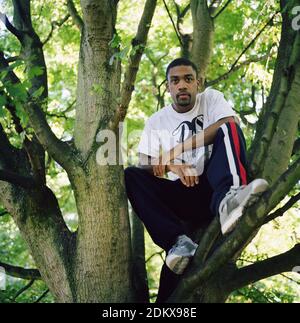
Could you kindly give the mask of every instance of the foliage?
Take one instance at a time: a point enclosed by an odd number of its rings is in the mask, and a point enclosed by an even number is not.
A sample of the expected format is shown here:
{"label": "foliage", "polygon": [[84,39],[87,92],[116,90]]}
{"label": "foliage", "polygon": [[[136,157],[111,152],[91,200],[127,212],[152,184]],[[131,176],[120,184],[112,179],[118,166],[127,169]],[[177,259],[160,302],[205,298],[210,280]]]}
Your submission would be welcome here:
{"label": "foliage", "polygon": [[[166,103],[170,102],[170,98],[165,91],[165,70],[169,61],[180,55],[179,42],[164,6],[161,2],[156,11],[145,52],[139,70],[132,99],[125,123],[127,135],[142,130],[146,119],[160,108],[159,99]],[[259,57],[266,57],[260,61],[245,65],[222,82],[217,83],[214,87],[224,92],[226,97],[233,105],[241,117],[248,145],[254,137],[254,124],[270,90],[280,33],[280,18],[276,17],[273,22],[242,57],[238,64],[247,60]],[[61,26],[54,29],[52,35],[44,46],[45,57],[48,69],[49,91],[49,101],[46,113],[49,124],[58,137],[68,141],[71,137],[74,124],[78,53],[81,36],[70,18]],[[215,43],[213,56],[207,77],[208,82],[213,80],[226,73],[232,66],[243,50],[263,27],[278,8],[278,2],[274,0],[253,0],[249,1],[233,1],[215,21]],[[290,247],[292,242],[299,241],[299,218],[296,213],[300,209],[295,208],[282,218],[266,226],[244,252],[240,266],[286,250]],[[296,280],[295,275],[287,275],[291,278],[280,276],[264,280],[235,292],[229,298],[228,302],[300,302],[300,285],[290,279]],[[116,58],[121,60],[123,71],[128,63],[131,42],[136,30],[144,0],[120,1],[116,36],[111,41],[111,46],[120,50]],[[0,261],[33,269],[35,265],[19,232],[9,215],[0,216]],[[77,213],[73,194],[66,174],[56,163],[47,156],[47,183],[56,195],[68,226],[74,231],[77,227]],[[43,42],[51,32],[51,23],[60,21],[66,14],[66,8],[60,0],[46,1],[32,1],[32,17],[34,26]],[[24,64],[21,57],[11,67],[24,83],[20,86],[11,85],[7,94],[14,100],[21,123],[28,134],[32,132],[22,105],[30,80],[25,78]],[[162,252],[152,242],[146,233],[146,259],[151,258],[147,263],[149,287],[153,302],[157,293],[159,274],[162,263]],[[10,140],[16,147],[20,147],[24,138],[15,132],[11,115],[3,107],[7,102],[6,96],[0,95],[0,121],[10,136]],[[1,26],[0,33],[0,48],[8,57],[19,56],[19,45],[14,37]],[[36,281],[32,287],[15,299],[16,302],[34,302],[48,289],[42,281]],[[0,291],[0,302],[12,302],[18,291],[29,282],[16,279],[9,279],[7,291]],[[135,150],[139,137],[137,132],[136,136],[122,139],[127,145],[129,158],[127,164],[136,164]],[[10,1],[0,1],[1,6],[11,20],[12,8]],[[187,14],[183,26],[187,32],[191,31],[191,15]],[[175,20],[176,14],[174,1],[166,1]],[[183,8],[188,4],[188,0],[176,1]],[[41,302],[53,302],[49,293]],[[41,73],[40,68],[31,70],[32,76]],[[289,236],[288,232],[294,232],[294,236]],[[0,94],[3,89],[0,82]]]}

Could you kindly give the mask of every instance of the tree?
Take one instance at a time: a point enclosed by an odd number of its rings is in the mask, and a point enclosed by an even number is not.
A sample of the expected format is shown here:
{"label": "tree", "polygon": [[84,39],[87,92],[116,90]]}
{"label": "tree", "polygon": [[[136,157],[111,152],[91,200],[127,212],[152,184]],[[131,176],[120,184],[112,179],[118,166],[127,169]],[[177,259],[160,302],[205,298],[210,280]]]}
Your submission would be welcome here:
{"label": "tree", "polygon": [[[144,262],[139,259],[143,252],[143,238],[141,224],[134,217],[130,228],[122,165],[98,165],[97,152],[106,145],[97,136],[100,131],[111,130],[119,142],[119,124],[125,118],[131,98],[143,53],[151,58],[151,52],[144,51],[157,0],[147,0],[134,38],[124,75],[121,70],[122,51],[116,26],[118,6],[118,0],[80,0],[80,13],[78,4],[68,0],[65,7],[68,12],[62,20],[52,24],[51,30],[45,41],[41,41],[32,20],[30,0],[13,0],[13,23],[1,11],[1,19],[11,34],[17,39],[20,53],[17,58],[0,51],[1,103],[9,113],[15,127],[15,131],[23,141],[18,145],[9,140],[13,133],[11,129],[0,127],[0,201],[16,222],[33,256],[39,272],[25,272],[6,266],[8,270],[42,277],[58,302],[115,302],[148,301]],[[224,302],[231,292],[247,284],[278,273],[291,270],[300,263],[299,244],[286,253],[239,269],[235,264],[238,257],[263,224],[281,215],[299,199],[299,194],[295,195],[284,207],[271,213],[283,198],[292,191],[300,178],[298,127],[300,116],[299,98],[300,62],[299,31],[292,29],[293,8],[300,5],[299,0],[287,1],[282,0],[278,9],[244,50],[228,71],[214,80],[224,80],[240,68],[265,57],[256,57],[240,62],[242,57],[264,30],[274,22],[275,17],[282,16],[282,31],[270,94],[259,117],[249,155],[252,177],[265,177],[270,183],[270,189],[249,207],[235,231],[227,237],[221,237],[217,217],[205,231],[196,232],[196,237],[200,244],[191,267],[183,277],[168,302]],[[70,17],[79,30],[80,38],[76,99],[76,116],[73,139],[61,141],[53,132],[46,119],[49,98],[47,68],[44,56],[44,47],[51,38],[55,28],[64,24]],[[192,0],[183,8],[174,0],[177,16],[177,24],[172,20],[183,56],[189,56],[197,64],[201,77],[206,77],[213,51],[214,26],[231,2]],[[45,159],[53,159],[66,171],[74,193],[79,220],[78,229],[73,232],[66,225],[56,197],[47,184]],[[183,20],[189,11],[192,17],[193,34],[184,33]],[[164,0],[164,4],[172,19],[168,3]],[[18,71],[20,64],[25,64],[25,71]],[[215,81],[206,81],[208,86]],[[115,150],[118,156],[119,144]]]}

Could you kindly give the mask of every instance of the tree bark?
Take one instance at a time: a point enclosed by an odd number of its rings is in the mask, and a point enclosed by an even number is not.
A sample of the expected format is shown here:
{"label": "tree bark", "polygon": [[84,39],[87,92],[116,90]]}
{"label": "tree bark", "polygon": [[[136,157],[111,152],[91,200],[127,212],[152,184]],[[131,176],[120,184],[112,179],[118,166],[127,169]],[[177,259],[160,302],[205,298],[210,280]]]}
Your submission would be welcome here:
{"label": "tree bark", "polygon": [[[300,61],[299,38],[299,34],[291,28],[292,22],[291,12],[292,8],[299,4],[298,0],[287,2],[281,0],[282,18],[283,19],[281,37],[271,90],[266,104],[263,109],[258,122],[255,138],[251,146],[250,153],[250,162],[251,176],[256,177],[261,176],[267,179],[271,183],[277,179],[287,168],[292,151],[297,132],[300,115],[299,101],[295,96],[299,91],[299,67]],[[280,153],[278,153],[278,147],[280,147]]]}
{"label": "tree bark", "polygon": [[198,68],[199,77],[204,81],[206,74],[210,61],[212,53],[213,46],[214,28],[213,20],[210,15],[206,0],[191,0],[191,8],[193,23],[193,42],[191,54],[191,60],[195,63]]}

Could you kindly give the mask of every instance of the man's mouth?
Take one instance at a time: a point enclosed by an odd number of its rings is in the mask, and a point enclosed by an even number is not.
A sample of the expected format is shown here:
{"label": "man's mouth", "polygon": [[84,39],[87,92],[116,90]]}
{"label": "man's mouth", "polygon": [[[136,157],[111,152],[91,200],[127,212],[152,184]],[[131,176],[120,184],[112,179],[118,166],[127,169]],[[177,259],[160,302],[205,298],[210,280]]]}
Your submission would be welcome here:
{"label": "man's mouth", "polygon": [[181,93],[177,95],[178,98],[183,99],[189,99],[190,97],[191,96],[187,93]]}

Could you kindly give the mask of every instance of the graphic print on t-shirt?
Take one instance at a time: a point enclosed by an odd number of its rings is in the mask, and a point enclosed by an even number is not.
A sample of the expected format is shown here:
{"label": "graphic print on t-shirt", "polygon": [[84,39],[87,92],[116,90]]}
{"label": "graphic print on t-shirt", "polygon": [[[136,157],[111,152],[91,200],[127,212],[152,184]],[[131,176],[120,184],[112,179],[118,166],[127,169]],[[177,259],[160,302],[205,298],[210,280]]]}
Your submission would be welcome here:
{"label": "graphic print on t-shirt", "polygon": [[[203,130],[203,126],[204,118],[203,114],[201,114],[192,119],[192,121],[184,121],[180,123],[172,133],[173,137],[178,137],[177,142],[180,143],[184,142],[187,139],[194,135]],[[192,155],[185,153],[184,156],[184,161],[189,163],[191,156],[194,159],[196,156],[196,149],[192,149]]]}
{"label": "graphic print on t-shirt", "polygon": [[179,125],[172,133],[173,136],[177,136],[179,132],[180,134],[180,135],[177,141],[179,143],[183,143],[186,139],[203,130],[203,122],[204,118],[203,114],[200,114],[191,121],[184,121],[179,124]]}

